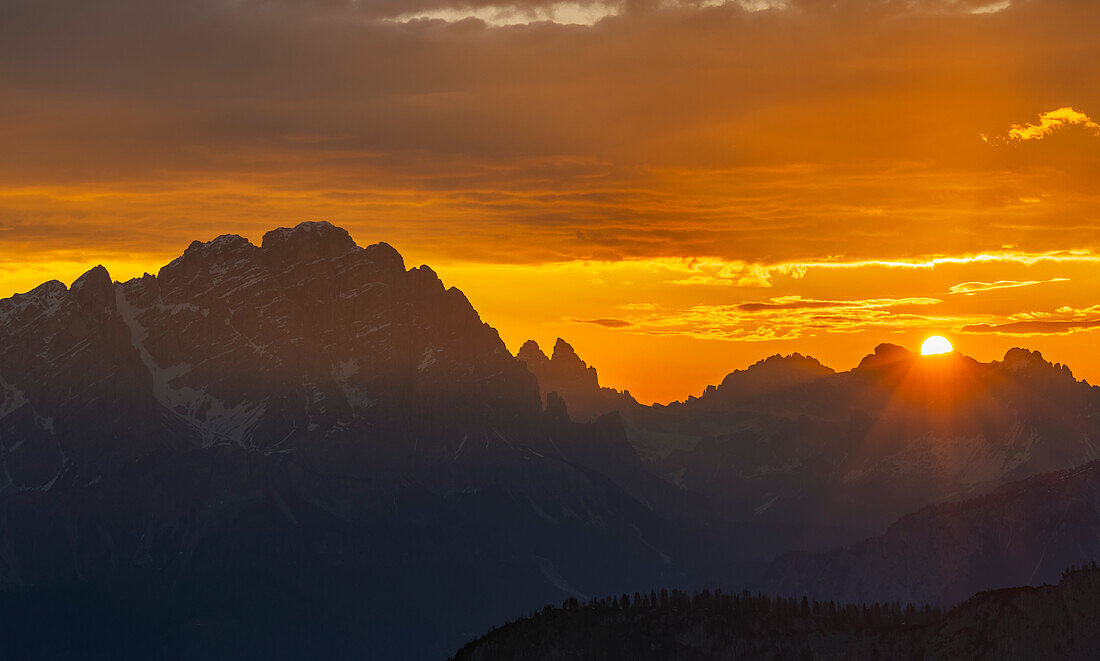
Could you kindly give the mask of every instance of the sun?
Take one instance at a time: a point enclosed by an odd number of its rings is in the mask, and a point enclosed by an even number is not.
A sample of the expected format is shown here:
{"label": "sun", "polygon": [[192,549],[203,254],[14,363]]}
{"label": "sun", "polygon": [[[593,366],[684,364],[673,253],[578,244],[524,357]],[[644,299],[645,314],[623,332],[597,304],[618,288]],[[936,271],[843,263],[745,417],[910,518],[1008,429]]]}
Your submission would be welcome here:
{"label": "sun", "polygon": [[952,345],[945,337],[936,335],[928,338],[923,342],[920,351],[921,355],[934,355],[950,353],[953,351]]}

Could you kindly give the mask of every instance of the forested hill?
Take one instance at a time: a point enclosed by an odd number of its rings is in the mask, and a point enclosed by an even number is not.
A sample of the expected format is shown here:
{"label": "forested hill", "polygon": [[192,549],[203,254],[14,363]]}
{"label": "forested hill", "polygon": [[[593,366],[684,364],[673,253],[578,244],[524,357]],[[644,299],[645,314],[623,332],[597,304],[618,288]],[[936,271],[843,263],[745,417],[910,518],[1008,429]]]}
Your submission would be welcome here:
{"label": "forested hill", "polygon": [[1021,659],[1090,659],[1100,652],[1100,570],[1093,566],[1067,571],[1057,586],[1006,589],[979,594],[947,613],[929,606],[889,604],[858,605],[707,591],[691,595],[680,591],[627,595],[580,603],[574,599],[498,628],[461,649],[453,661],[681,661],[706,661],[724,659]]}
{"label": "forested hill", "polygon": [[542,612],[506,625],[460,650],[457,661],[521,660],[649,661],[681,659],[804,658],[911,658],[927,636],[927,630],[942,619],[942,611],[929,607],[901,606],[897,604],[860,606],[754,595],[704,591],[690,596],[681,590],[604,599],[581,604],[572,598],[559,608],[545,607]]}

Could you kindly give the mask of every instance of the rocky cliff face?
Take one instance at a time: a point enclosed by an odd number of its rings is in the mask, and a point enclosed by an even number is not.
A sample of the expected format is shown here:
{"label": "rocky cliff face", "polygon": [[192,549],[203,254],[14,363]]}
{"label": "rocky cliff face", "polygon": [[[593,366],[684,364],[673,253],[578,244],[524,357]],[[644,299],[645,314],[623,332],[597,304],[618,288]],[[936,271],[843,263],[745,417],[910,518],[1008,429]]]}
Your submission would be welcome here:
{"label": "rocky cliff face", "polygon": [[[540,414],[536,382],[510,356],[495,331],[481,321],[460,291],[446,288],[427,266],[406,271],[399,253],[384,243],[359,249],[345,231],[322,222],[269,232],[259,247],[238,236],[223,236],[207,243],[196,242],[157,275],[114,284],[103,267],[92,269],[67,289],[56,281],[5,302],[0,329],[0,376],[2,384],[4,491],[44,488],[57,484],[88,485],[118,462],[163,444],[206,447],[224,444],[266,452],[293,451],[320,441],[367,435],[379,438],[395,433],[424,452],[446,452],[465,435],[527,435]],[[82,461],[82,452],[97,454],[95,461]]]}
{"label": "rocky cliff face", "polygon": [[[72,656],[85,642],[73,631],[105,631],[96,652],[111,656],[218,656],[240,649],[389,658],[437,658],[469,632],[551,598],[661,580],[692,581],[712,572],[725,573],[729,539],[705,524],[705,509],[643,470],[614,416],[588,426],[572,422],[564,409],[543,411],[536,380],[455,288],[447,289],[427,266],[406,270],[400,255],[386,243],[359,248],[345,231],[323,222],[270,231],[259,246],[234,235],[196,243],[156,274],[118,284],[99,266],[68,287],[56,281],[0,302],[0,595],[24,606],[4,640],[16,656]],[[478,609],[460,607],[456,594],[474,595]],[[48,616],[61,603],[74,604],[65,619]]]}
{"label": "rocky cliff face", "polygon": [[558,337],[553,349],[552,356],[548,357],[533,340],[527,340],[516,355],[537,378],[540,390],[544,399],[551,393],[556,393],[565,401],[573,418],[579,421],[589,421],[611,412],[628,415],[638,404],[628,392],[600,386],[596,369],[586,364],[566,341]]}

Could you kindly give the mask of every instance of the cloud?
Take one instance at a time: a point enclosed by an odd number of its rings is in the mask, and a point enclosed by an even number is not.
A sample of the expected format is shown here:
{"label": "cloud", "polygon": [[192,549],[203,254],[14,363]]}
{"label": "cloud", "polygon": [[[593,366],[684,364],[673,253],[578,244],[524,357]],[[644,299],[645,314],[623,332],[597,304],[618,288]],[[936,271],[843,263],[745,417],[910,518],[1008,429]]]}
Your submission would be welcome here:
{"label": "cloud", "polygon": [[794,295],[785,297],[774,298],[767,302],[749,302],[736,305],[737,309],[746,312],[762,312],[784,310],[817,310],[828,309],[833,310],[890,308],[907,305],[930,305],[941,303],[940,299],[919,297],[895,299],[837,300],[824,300],[804,299],[800,296]]}
{"label": "cloud", "polygon": [[630,333],[664,336],[684,336],[699,339],[734,341],[764,341],[810,337],[832,333],[853,333],[876,329],[887,331],[910,328],[942,327],[949,319],[916,313],[912,309],[942,303],[939,299],[918,297],[853,300],[826,300],[806,299],[795,295],[775,298],[765,302],[749,302],[732,305],[696,305],[685,308],[651,307],[622,319],[612,320],[616,323],[607,327],[628,329]]}
{"label": "cloud", "polygon": [[961,328],[961,332],[979,334],[984,333],[1020,336],[1063,334],[1100,327],[1100,319],[1093,320],[1067,321],[1025,321],[1009,322],[1001,324],[980,324],[966,325]]}
{"label": "cloud", "polygon": [[[0,250],[28,258],[59,246],[172,252],[196,237],[232,231],[250,235],[306,217],[331,219],[361,236],[395,242],[430,259],[506,263],[713,257],[722,263],[687,271],[679,282],[688,289],[768,287],[785,274],[774,264],[911,260],[926,255],[986,254],[1009,242],[1028,252],[1100,247],[1088,225],[1098,202],[1092,163],[1071,173],[1041,154],[1024,169],[972,143],[977,117],[988,117],[1019,96],[1032,98],[1048,86],[1074,91],[1078,108],[1099,104],[1097,74],[1067,67],[1057,54],[1072,51],[1077,61],[1097,54],[1089,6],[1074,2],[1014,3],[994,17],[969,15],[989,2],[845,0],[738,3],[577,0],[577,9],[621,12],[582,29],[545,22],[491,30],[477,21],[388,21],[401,13],[510,11],[537,18],[567,6],[550,0],[197,0],[185,3],[43,1],[2,3],[0,18],[0,151],[20,157],[0,160],[0,214],[25,219],[24,228],[6,234]],[[991,81],[998,71],[1019,72],[1011,96]],[[1030,49],[1004,49],[1026,34]],[[1009,118],[1030,115],[1013,106]],[[1038,20],[1052,29],[1034,34]]]}
{"label": "cloud", "polygon": [[1012,4],[1012,0],[997,0],[985,4],[981,4],[970,9],[969,12],[973,14],[990,14],[999,12],[1010,8]]}
{"label": "cloud", "polygon": [[574,25],[591,26],[606,18],[619,15],[623,7],[623,2],[574,2],[569,1],[529,4],[490,4],[464,7],[446,6],[404,13],[385,19],[398,23],[426,20],[453,22],[475,20],[494,27],[517,26],[540,22],[547,22],[563,25]]}
{"label": "cloud", "polygon": [[993,282],[966,282],[957,284],[950,287],[950,293],[955,294],[959,294],[972,295],[976,293],[1004,289],[1008,289],[1025,287],[1055,282],[1068,282],[1068,278],[1057,277],[1045,280],[1032,280],[1026,281],[1004,280]]}
{"label": "cloud", "polygon": [[578,323],[591,324],[601,326],[608,328],[623,328],[633,326],[632,322],[626,320],[613,318],[581,319],[567,318],[566,321]]}
{"label": "cloud", "polygon": [[965,333],[982,333],[1021,336],[1044,335],[1062,335],[1080,331],[1089,330],[1100,327],[1100,304],[1084,308],[1075,308],[1071,306],[1063,306],[1052,312],[1037,311],[1011,314],[1006,321],[999,323],[971,324],[963,326],[960,330]]}
{"label": "cloud", "polygon": [[690,276],[672,281],[672,284],[684,286],[711,286],[757,288],[767,288],[772,286],[772,278],[777,275],[788,275],[800,273],[800,266],[772,265],[750,264],[743,262],[730,262],[715,258],[705,258],[691,261],[687,268]]}
{"label": "cloud", "polygon": [[1009,132],[1009,139],[1019,141],[1041,139],[1049,135],[1057,129],[1072,125],[1080,125],[1090,130],[1095,134],[1100,135],[1100,125],[1093,121],[1086,115],[1069,107],[1064,107],[1040,114],[1040,124],[1014,125]]}
{"label": "cloud", "polygon": [[[800,280],[813,270],[831,271],[881,269],[894,270],[928,270],[956,266],[986,266],[993,265],[1032,266],[1042,264],[1100,264],[1100,255],[1086,249],[1037,252],[1004,249],[985,253],[952,255],[918,256],[902,259],[846,259],[838,257],[812,260],[785,261],[772,264],[754,264],[741,261],[726,261],[718,257],[706,257],[687,260],[661,259],[647,261],[661,268],[687,275],[670,280],[670,284],[719,287],[771,288],[775,278],[782,276]],[[951,286],[950,293],[966,293],[1065,281],[1067,278],[1055,277],[1050,279],[1029,281],[1001,280],[994,282],[965,282]]]}
{"label": "cloud", "polygon": [[[1060,129],[1070,126],[1080,126],[1097,136],[1100,136],[1100,124],[1096,123],[1088,115],[1068,106],[1041,113],[1037,124],[1014,124],[1010,129],[1006,138],[1002,139],[1011,142],[1018,142],[1043,139]],[[995,141],[999,139],[992,139],[983,134],[981,139],[986,142]]]}
{"label": "cloud", "polygon": [[663,12],[687,12],[726,7],[752,12],[787,8],[790,3],[785,0],[551,0],[516,2],[489,2],[452,3],[432,2],[421,8],[383,17],[384,22],[409,23],[417,21],[438,21],[449,23],[473,20],[494,28],[523,26],[539,23],[551,23],[559,25],[593,27],[602,20],[629,14],[653,14]]}

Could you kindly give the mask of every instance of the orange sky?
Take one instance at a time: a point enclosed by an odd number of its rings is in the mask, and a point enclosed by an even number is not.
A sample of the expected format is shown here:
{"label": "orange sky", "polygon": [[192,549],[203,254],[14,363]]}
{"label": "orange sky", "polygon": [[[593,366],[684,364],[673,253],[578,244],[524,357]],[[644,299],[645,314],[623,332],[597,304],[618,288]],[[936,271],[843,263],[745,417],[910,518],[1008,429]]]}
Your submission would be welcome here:
{"label": "orange sky", "polygon": [[191,3],[15,1],[0,7],[0,295],[24,291],[51,277],[69,282],[93,264],[105,263],[117,280],[157,269],[192,241],[231,232],[257,240],[269,228],[323,218],[348,228],[361,245],[384,240],[462,289],[513,350],[530,337],[547,347],[560,335],[599,368],[604,384],[629,389],[643,401],[679,399],[765,355],[801,351],[843,370],[884,340],[916,348],[927,333],[944,333],[965,353],[988,361],[1016,344],[1031,347],[1100,383],[1100,352],[1094,348],[1100,310],[1100,4],[1089,0],[949,0],[520,2],[427,0],[197,0]]}

